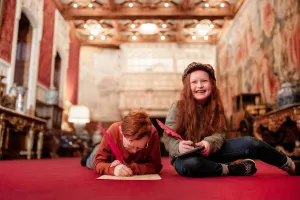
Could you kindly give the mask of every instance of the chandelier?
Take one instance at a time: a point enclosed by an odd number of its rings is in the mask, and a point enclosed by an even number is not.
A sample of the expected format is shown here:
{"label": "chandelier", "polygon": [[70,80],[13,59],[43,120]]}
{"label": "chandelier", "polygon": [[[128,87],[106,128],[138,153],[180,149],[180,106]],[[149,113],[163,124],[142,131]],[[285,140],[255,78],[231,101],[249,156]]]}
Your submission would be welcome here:
{"label": "chandelier", "polygon": [[91,35],[96,36],[102,31],[102,28],[100,24],[90,24],[87,28]]}
{"label": "chandelier", "polygon": [[153,23],[144,23],[143,25],[142,23],[139,29],[140,34],[148,35],[152,35],[158,33],[159,31],[157,25]]}

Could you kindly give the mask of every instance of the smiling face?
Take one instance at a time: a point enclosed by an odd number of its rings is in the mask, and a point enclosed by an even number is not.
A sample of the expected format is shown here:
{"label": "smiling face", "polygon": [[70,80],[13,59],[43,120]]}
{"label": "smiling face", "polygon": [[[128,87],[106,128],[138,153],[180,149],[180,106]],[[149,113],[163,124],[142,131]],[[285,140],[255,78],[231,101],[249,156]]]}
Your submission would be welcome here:
{"label": "smiling face", "polygon": [[190,81],[191,91],[195,100],[201,104],[204,104],[207,100],[211,94],[212,90],[212,85],[211,83],[209,74],[205,71],[201,70],[199,70],[192,72],[190,75]]}

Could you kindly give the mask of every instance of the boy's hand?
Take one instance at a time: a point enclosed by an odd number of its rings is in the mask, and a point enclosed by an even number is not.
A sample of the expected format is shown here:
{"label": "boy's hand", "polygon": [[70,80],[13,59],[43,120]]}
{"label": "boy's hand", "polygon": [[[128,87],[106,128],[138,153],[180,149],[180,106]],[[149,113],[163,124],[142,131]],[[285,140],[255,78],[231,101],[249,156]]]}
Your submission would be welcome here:
{"label": "boy's hand", "polygon": [[118,160],[114,160],[111,164],[110,167],[114,167],[122,163]]}
{"label": "boy's hand", "polygon": [[133,174],[132,170],[125,165],[124,164],[120,164],[116,166],[114,170],[114,175],[117,176],[132,176]]}

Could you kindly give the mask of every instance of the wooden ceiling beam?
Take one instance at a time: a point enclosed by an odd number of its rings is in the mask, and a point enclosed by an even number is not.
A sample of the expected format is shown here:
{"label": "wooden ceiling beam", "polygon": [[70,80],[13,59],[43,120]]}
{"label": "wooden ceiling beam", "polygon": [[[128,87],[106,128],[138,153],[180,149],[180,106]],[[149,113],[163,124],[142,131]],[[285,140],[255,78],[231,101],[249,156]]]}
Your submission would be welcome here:
{"label": "wooden ceiling beam", "polygon": [[121,36],[121,26],[119,22],[120,21],[115,20],[113,23],[113,26],[116,33],[115,34],[115,38],[118,42],[120,40]]}
{"label": "wooden ceiling beam", "polygon": [[193,9],[195,6],[193,1],[191,0],[186,0],[182,1],[181,7],[180,5],[181,10],[185,11]]}
{"label": "wooden ceiling beam", "polygon": [[107,4],[110,11],[115,11],[116,9],[116,5],[114,0],[107,0]]}
{"label": "wooden ceiling beam", "polygon": [[81,44],[83,46],[93,46],[103,48],[109,48],[118,49],[120,48],[120,44],[118,43],[103,43],[88,41],[82,41]]}
{"label": "wooden ceiling beam", "polygon": [[163,43],[174,42],[180,44],[188,43],[197,44],[216,44],[217,40],[217,38],[213,36],[210,36],[210,39],[208,40],[201,39],[193,40],[192,41],[190,37],[187,37],[185,36],[181,38],[183,39],[177,40],[177,38],[170,38],[172,39],[165,38],[167,39],[163,41],[158,38],[154,39],[141,39],[134,41],[133,41],[129,39],[118,40],[114,38],[107,40],[102,40],[96,39],[98,40],[92,40],[86,39],[81,41],[81,44],[84,45],[101,47],[106,48],[116,48],[120,46],[120,44],[125,43],[123,42],[138,43]]}
{"label": "wooden ceiling beam", "polygon": [[141,6],[141,7],[146,8],[150,8],[151,9],[155,8],[155,3],[151,0],[144,0],[144,1]]}
{"label": "wooden ceiling beam", "polygon": [[184,27],[184,23],[182,21],[178,21],[177,23],[176,32],[176,40],[178,41],[182,41],[183,39],[183,33],[182,32]]}
{"label": "wooden ceiling beam", "polygon": [[82,38],[81,39],[80,35],[78,31],[76,31],[76,28],[73,22],[71,21],[68,22],[68,23],[70,27],[71,31],[72,32],[73,32],[78,40],[79,41],[81,42]]}
{"label": "wooden ceiling beam", "polygon": [[233,17],[233,13],[232,9],[205,8],[206,9],[200,8],[196,9],[187,11],[179,11],[173,8],[167,9],[169,8],[161,8],[154,10],[142,10],[138,8],[123,8],[117,11],[111,11],[98,8],[92,10],[88,8],[80,8],[78,9],[74,8],[70,8],[62,12],[62,13],[66,20],[72,20],[79,19],[84,20],[93,19],[97,20],[106,19],[116,20],[117,19],[127,19],[131,20],[142,19],[160,19],[164,20],[169,19],[194,19],[198,20],[205,19],[212,19],[210,20],[218,19],[226,17]]}

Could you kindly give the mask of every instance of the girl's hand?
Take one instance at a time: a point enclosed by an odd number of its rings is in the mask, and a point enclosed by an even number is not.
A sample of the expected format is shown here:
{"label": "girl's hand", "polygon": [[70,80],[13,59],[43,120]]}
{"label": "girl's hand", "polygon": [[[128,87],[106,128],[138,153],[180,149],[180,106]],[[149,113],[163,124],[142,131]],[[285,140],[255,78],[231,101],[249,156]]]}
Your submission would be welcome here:
{"label": "girl's hand", "polygon": [[193,142],[189,140],[188,141],[186,140],[181,140],[179,144],[179,153],[182,154],[186,152],[190,151],[194,149],[193,145],[192,147]]}
{"label": "girl's hand", "polygon": [[201,152],[200,150],[200,154],[202,154],[204,156],[208,156],[210,152],[210,144],[206,141],[202,140],[202,141],[195,144],[195,145],[199,147],[200,146],[204,146],[204,148]]}

